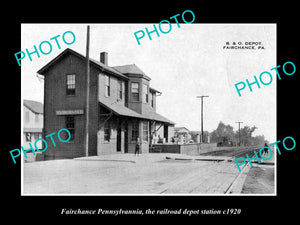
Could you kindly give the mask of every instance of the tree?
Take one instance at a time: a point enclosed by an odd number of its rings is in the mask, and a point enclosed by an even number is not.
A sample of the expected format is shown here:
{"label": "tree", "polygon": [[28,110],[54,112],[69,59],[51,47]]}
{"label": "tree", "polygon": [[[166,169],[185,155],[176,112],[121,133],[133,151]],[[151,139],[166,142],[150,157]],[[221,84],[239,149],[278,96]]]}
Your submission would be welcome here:
{"label": "tree", "polygon": [[[240,141],[242,145],[247,146],[253,145],[252,140],[252,133],[258,128],[255,126],[251,127],[247,126],[244,126],[244,127],[240,129]],[[235,136],[238,141],[239,134],[239,131],[236,131]]]}
{"label": "tree", "polygon": [[264,135],[258,135],[252,138],[252,144],[255,146],[262,146],[266,143],[268,143],[265,139]]}
{"label": "tree", "polygon": [[[235,132],[233,131],[233,127],[229,125],[225,125],[222,121],[220,121],[217,128],[210,134],[211,136],[211,142],[219,143],[217,144],[220,146],[236,145],[238,143],[239,137],[239,129]],[[255,146],[260,146],[265,145],[263,144],[268,142],[265,139],[264,135],[260,135],[253,137],[252,136],[253,132],[258,128],[255,126],[249,127],[251,126],[245,126],[240,129],[240,139],[241,145],[246,146],[254,145]]]}
{"label": "tree", "polygon": [[216,130],[214,130],[211,134],[211,142],[215,142],[224,144],[229,142],[233,140],[234,138],[234,134],[233,127],[229,125],[225,125],[222,121],[220,121]]}

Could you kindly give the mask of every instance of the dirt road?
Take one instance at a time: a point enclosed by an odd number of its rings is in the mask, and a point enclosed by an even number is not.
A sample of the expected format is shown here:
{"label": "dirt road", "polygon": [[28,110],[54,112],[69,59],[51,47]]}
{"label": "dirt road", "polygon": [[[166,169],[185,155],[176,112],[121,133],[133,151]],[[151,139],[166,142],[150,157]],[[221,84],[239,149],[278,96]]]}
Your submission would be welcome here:
{"label": "dirt road", "polygon": [[207,160],[203,161],[199,160],[182,160],[166,159],[166,155],[162,154],[152,155],[143,155],[136,157],[133,155],[127,154],[127,155],[92,157],[80,160],[59,160],[45,161],[30,163],[24,163],[23,173],[23,194],[92,194],[152,194],[156,195],[165,194],[223,194],[228,188],[237,176],[239,172],[234,162],[225,160]]}

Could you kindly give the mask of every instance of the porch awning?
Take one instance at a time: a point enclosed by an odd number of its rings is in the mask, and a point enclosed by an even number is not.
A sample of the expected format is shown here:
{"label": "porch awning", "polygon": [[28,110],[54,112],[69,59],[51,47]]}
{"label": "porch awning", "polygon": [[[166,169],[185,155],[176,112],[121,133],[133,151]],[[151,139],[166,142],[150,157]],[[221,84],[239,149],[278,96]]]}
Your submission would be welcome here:
{"label": "porch awning", "polygon": [[159,114],[154,111],[147,111],[142,114],[136,112],[123,105],[121,102],[114,102],[112,103],[105,99],[106,98],[101,98],[99,102],[101,105],[110,110],[114,113],[118,115],[136,118],[143,119],[152,120],[166,123],[171,124],[176,124]]}
{"label": "porch awning", "polygon": [[161,115],[154,111],[145,111],[147,112],[143,113],[144,116],[151,120],[153,120],[166,123],[174,125],[175,123]]}
{"label": "porch awning", "polygon": [[116,102],[110,103],[112,102],[107,101],[103,98],[98,102],[106,108],[110,110],[114,113],[118,115],[124,116],[137,118],[144,119],[146,118],[142,115],[124,106],[122,103]]}

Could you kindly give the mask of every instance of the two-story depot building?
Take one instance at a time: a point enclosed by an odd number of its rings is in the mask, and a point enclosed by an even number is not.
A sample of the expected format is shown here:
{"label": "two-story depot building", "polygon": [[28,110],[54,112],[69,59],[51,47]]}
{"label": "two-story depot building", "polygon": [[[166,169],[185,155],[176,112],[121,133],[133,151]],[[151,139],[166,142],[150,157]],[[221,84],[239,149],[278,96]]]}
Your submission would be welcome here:
{"label": "two-story depot building", "polygon": [[[89,99],[88,152],[86,152],[85,142],[86,136],[86,114],[87,77],[86,73],[87,61],[86,57],[70,49],[66,49],[50,62],[37,72],[44,77],[44,135],[46,136],[63,128],[69,129],[71,136],[71,140],[64,143],[60,142],[57,137],[53,135],[56,147],[49,143],[45,153],[45,159],[71,158],[106,154],[123,153],[134,153],[137,137],[140,141],[140,153],[148,153],[150,144],[153,136],[159,136],[167,142],[169,142],[174,133],[174,123],[156,112],[156,96],[160,95],[160,92],[150,87],[150,78],[140,69],[135,64],[112,67],[108,66],[108,56],[106,52],[100,52],[100,62],[89,58],[90,72]],[[51,139],[47,142],[51,143]]]}

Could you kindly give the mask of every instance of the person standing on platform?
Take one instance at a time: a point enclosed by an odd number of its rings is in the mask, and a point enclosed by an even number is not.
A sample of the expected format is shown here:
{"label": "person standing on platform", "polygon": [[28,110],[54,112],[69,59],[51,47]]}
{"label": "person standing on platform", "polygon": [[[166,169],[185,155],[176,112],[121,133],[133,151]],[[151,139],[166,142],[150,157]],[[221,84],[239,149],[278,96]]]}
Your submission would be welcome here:
{"label": "person standing on platform", "polygon": [[137,139],[135,149],[135,157],[136,155],[139,156],[140,146],[140,141],[138,137]]}

